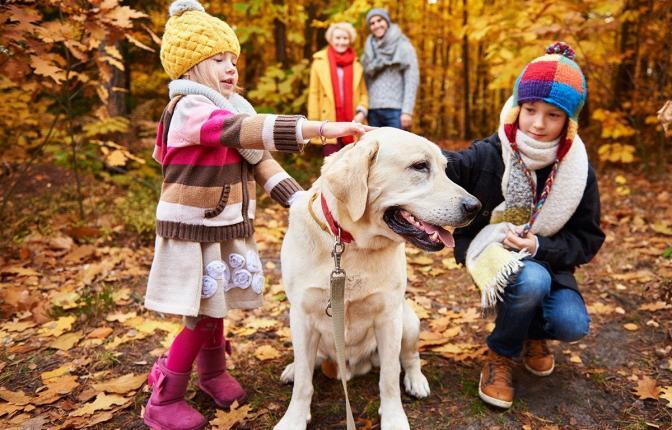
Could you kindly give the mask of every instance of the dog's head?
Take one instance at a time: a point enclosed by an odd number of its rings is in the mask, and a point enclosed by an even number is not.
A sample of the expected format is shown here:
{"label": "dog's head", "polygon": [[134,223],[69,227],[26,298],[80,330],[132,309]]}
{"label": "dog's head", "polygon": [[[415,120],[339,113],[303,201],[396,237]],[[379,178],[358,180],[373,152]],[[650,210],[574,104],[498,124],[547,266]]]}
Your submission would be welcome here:
{"label": "dog's head", "polygon": [[481,206],[478,200],[447,178],[445,172],[447,161],[437,146],[426,139],[405,131],[391,128],[380,128],[365,134],[359,142],[347,146],[337,153],[327,158],[322,169],[322,180],[336,200],[339,221],[344,228],[354,235],[359,246],[375,248],[383,246],[391,240],[397,242],[405,240],[424,250],[435,251],[454,246],[453,236],[442,226],[459,227],[467,225],[477,214]]}

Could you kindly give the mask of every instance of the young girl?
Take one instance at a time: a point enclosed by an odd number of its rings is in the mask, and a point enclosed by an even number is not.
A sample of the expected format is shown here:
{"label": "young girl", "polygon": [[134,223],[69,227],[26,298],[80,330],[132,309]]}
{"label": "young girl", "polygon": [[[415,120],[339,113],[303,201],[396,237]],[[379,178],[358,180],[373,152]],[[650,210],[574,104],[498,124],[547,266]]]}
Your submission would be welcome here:
{"label": "young girl", "polygon": [[467,269],[481,291],[484,307],[496,304],[497,316],[494,329],[487,341],[489,352],[480,376],[479,396],[487,403],[504,408],[511,407],[514,396],[512,381],[512,359],[525,350],[523,361],[527,370],[538,376],[550,375],[554,368],[554,359],[545,340],[575,341],[587,335],[590,320],[573,274],[576,267],[591,260],[606,238],[600,227],[600,199],[595,174],[588,160],[584,145],[577,133],[579,113],[586,99],[586,82],[580,68],[574,61],[574,52],[564,43],[555,43],[548,48],[545,55],[530,62],[517,79],[512,95],[502,110],[499,131],[485,140],[476,141],[465,151],[448,153],[448,176],[478,198],[484,206],[472,224],[455,232],[455,256]]}
{"label": "young girl", "polygon": [[231,28],[224,22],[207,14],[197,0],[183,0],[172,3],[161,47],[161,62],[172,81],[169,86],[171,99],[162,116],[158,129],[154,158],[162,165],[164,178],[160,200],[157,207],[157,239],[145,300],[147,309],[185,316],[185,327],[173,342],[166,357],[159,358],[150,372],[149,383],[152,393],[144,412],[144,422],[153,428],[164,430],[198,429],[206,424],[205,418],[184,400],[193,361],[197,362],[198,386],[221,407],[246,397],[243,388],[226,370],[225,355],[231,351],[230,345],[223,337],[223,319],[228,309],[260,307],[264,283],[261,264],[253,238],[253,221],[255,210],[255,183],[260,183],[273,199],[287,207],[301,187],[273,160],[268,151],[300,151],[309,138],[321,136],[333,138],[350,135],[360,135],[367,130],[362,124],[314,122],[297,115],[256,115],[250,104],[235,92],[238,79],[236,64],[240,51],[239,42]]}

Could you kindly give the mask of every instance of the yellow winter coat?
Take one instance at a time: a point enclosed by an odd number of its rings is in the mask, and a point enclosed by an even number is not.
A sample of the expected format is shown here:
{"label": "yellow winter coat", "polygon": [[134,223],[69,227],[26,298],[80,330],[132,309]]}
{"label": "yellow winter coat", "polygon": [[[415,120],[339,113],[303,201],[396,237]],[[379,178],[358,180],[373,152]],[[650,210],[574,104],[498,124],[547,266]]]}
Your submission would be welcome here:
{"label": "yellow winter coat", "polygon": [[[309,93],[308,102],[308,119],[324,121],[325,120],[336,121],[335,101],[332,84],[327,50],[326,48],[313,54],[313,62],[311,68]],[[356,57],[353,63],[353,113],[359,107],[368,109],[368,96],[363,75],[363,69],[358,59]],[[315,144],[320,142],[320,138],[316,138],[312,140]],[[328,139],[328,143],[334,143],[336,139]]]}

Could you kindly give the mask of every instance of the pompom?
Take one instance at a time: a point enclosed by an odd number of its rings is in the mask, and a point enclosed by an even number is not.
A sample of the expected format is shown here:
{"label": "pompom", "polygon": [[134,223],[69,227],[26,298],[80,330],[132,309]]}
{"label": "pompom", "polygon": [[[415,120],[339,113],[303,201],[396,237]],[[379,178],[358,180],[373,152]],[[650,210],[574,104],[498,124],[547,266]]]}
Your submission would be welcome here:
{"label": "pompom", "polygon": [[205,12],[205,10],[201,4],[196,0],[178,0],[173,2],[170,6],[169,11],[169,16],[181,16],[184,12],[193,10],[203,12]]}
{"label": "pompom", "polygon": [[546,54],[558,54],[563,56],[571,60],[575,60],[576,54],[574,50],[567,44],[563,42],[556,42],[546,47]]}

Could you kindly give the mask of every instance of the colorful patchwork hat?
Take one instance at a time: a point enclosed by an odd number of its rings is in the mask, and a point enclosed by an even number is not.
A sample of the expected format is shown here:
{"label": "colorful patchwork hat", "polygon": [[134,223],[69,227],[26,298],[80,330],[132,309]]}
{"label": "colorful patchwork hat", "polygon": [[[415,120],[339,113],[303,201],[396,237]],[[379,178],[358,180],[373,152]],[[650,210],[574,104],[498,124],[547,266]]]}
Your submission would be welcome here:
{"label": "colorful patchwork hat", "polygon": [[514,142],[516,133],[518,116],[520,111],[520,105],[525,102],[542,101],[553,105],[564,111],[568,117],[568,124],[565,138],[558,150],[558,159],[561,160],[568,151],[578,130],[578,116],[585,102],[587,93],[586,79],[580,68],[575,62],[575,53],[570,46],[562,42],[557,42],[546,48],[546,54],[531,61],[523,70],[517,79],[513,89],[513,106],[505,116],[505,131],[510,142]]}

